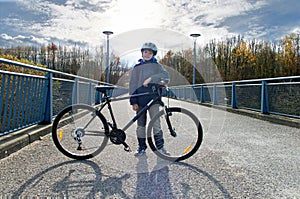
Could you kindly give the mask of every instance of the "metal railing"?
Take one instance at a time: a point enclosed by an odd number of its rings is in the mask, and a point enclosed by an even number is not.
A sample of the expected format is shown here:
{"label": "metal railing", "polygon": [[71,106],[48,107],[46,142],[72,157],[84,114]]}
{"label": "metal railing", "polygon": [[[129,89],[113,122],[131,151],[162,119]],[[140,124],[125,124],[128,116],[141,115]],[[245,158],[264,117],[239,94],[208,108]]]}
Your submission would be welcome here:
{"label": "metal railing", "polygon": [[[0,58],[0,63],[28,69],[35,71],[41,71],[45,75],[33,75],[0,70],[0,136],[6,134],[22,129],[35,124],[43,123],[47,124],[51,123],[54,116],[63,108],[68,105],[77,103],[94,104],[100,103],[101,99],[101,94],[94,91],[94,86],[106,83],[83,77],[21,63]],[[190,85],[174,86],[170,87],[171,93],[171,97],[202,103],[207,103],[215,105],[230,106],[236,109],[248,109],[260,112],[264,114],[272,113],[296,118],[300,118],[300,76],[294,76],[290,77],[286,77],[225,82]],[[112,92],[112,96],[118,96],[129,91],[124,88],[120,87]]]}
{"label": "metal railing", "polygon": [[296,118],[300,118],[300,76],[292,76],[288,77],[284,77],[261,79],[246,80],[226,82],[209,83],[205,84],[189,85],[175,86],[169,87],[173,94],[171,96],[184,100],[193,101],[201,103],[206,103],[214,105],[229,106],[235,109],[247,109],[260,112],[264,114],[276,114]]}
{"label": "metal railing", "polygon": [[[5,64],[10,66],[8,67],[19,67],[28,69],[36,72],[38,71],[45,75],[33,75],[0,70],[0,136],[40,123],[49,124],[51,123],[54,116],[63,108],[68,105],[77,103],[94,104],[100,103],[102,94],[95,91],[94,86],[104,84],[106,83],[83,77],[69,74],[53,70],[47,69],[0,58],[0,64]],[[113,91],[112,95],[117,96],[129,91],[126,88],[119,87]]]}

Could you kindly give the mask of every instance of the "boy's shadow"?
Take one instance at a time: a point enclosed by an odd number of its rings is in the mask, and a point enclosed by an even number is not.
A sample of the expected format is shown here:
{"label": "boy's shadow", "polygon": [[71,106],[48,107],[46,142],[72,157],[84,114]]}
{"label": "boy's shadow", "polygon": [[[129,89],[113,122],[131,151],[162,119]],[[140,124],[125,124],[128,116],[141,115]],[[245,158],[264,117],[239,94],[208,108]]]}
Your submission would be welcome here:
{"label": "boy's shadow", "polygon": [[140,157],[136,166],[137,173],[136,190],[135,197],[133,198],[147,198],[151,199],[164,198],[174,198],[169,178],[169,167],[166,165],[162,165],[160,164],[162,160],[158,158],[156,166],[153,168],[151,172],[149,172],[147,161],[147,156],[145,155]]}

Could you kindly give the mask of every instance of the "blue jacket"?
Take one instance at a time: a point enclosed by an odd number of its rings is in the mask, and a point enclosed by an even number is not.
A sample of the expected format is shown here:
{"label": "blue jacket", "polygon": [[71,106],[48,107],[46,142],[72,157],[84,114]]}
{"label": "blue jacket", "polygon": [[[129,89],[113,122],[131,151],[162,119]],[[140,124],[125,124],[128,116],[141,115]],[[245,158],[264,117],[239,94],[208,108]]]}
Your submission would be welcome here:
{"label": "blue jacket", "polygon": [[[152,58],[152,59],[148,61],[144,61],[143,59],[140,59],[138,64],[135,65],[132,71],[129,87],[129,92],[131,95],[152,92],[152,86],[150,85],[157,84],[162,79],[169,79],[169,75],[167,71],[164,69],[162,65],[158,63],[155,57]],[[144,95],[146,96],[132,97],[130,99],[130,105],[137,104],[142,107],[144,107],[149,101],[155,97],[154,95]],[[150,76],[152,80],[148,86],[149,87],[144,87],[143,84],[145,80],[149,78]]]}

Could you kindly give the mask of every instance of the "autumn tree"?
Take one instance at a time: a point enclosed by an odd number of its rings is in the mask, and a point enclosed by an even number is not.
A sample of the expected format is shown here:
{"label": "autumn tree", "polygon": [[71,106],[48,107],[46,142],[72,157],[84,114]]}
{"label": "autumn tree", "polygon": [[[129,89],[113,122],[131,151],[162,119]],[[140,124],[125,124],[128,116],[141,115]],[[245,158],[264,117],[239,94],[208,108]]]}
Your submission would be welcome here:
{"label": "autumn tree", "polygon": [[[219,81],[216,74],[218,71],[224,81],[247,79],[264,78],[299,75],[300,69],[299,34],[292,33],[284,37],[278,43],[262,40],[254,40],[247,41],[240,35],[218,41],[214,39],[210,41],[203,47],[197,48],[197,60],[196,83]],[[36,46],[21,46],[6,48],[0,48],[0,56],[9,55],[19,60],[28,60],[36,64],[46,65],[48,68],[77,75],[79,71],[84,71],[85,76],[95,79],[105,81],[105,54],[102,47],[98,48],[92,53],[82,47],[75,44],[72,46],[63,46],[52,42],[46,45]],[[176,71],[186,78],[192,84],[193,66],[193,49],[182,49],[177,51],[169,51],[161,58],[160,62]],[[118,55],[111,55],[110,72],[111,79],[114,83],[122,75],[127,68],[124,63],[120,63]]]}

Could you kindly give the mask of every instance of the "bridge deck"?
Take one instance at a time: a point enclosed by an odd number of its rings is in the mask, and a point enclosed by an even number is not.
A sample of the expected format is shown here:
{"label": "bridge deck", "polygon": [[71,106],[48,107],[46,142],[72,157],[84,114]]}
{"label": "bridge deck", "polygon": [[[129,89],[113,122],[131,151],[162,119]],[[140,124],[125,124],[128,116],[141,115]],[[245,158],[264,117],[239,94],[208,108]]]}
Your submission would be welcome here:
{"label": "bridge deck", "polygon": [[[276,124],[224,111],[179,101],[171,101],[171,105],[182,106],[193,111],[201,120],[205,132],[203,144],[195,155],[184,162],[171,164],[158,160],[154,154],[149,150],[145,158],[135,158],[132,153],[127,153],[119,146],[109,144],[101,154],[88,161],[75,161],[64,156],[55,148],[50,135],[46,135],[42,140],[34,142],[21,150],[5,158],[0,160],[0,187],[4,196],[10,196],[14,199],[18,196],[41,196],[76,198],[300,198],[300,129]],[[134,115],[128,102],[114,102],[113,107],[117,113],[117,120],[120,126],[125,125],[129,118]],[[133,149],[136,148],[135,125],[127,129],[128,137],[128,142]]]}

